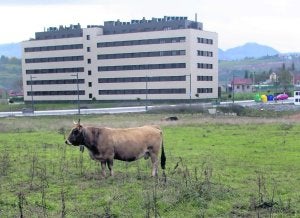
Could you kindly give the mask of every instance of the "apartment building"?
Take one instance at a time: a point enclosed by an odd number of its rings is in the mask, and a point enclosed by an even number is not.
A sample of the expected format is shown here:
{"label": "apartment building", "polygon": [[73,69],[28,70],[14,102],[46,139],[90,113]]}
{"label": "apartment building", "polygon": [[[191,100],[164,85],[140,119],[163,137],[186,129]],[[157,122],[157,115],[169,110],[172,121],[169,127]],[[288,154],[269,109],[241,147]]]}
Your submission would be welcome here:
{"label": "apartment building", "polygon": [[24,95],[24,101],[56,101],[77,100],[78,95],[81,100],[122,100],[151,99],[155,100],[182,99],[198,99],[217,98],[218,94],[218,37],[216,32],[204,31],[202,23],[189,20],[185,17],[166,17],[160,18],[133,20],[131,22],[107,21],[102,25],[92,25],[82,28],[80,24],[67,26],[51,27],[41,32],[35,32],[35,38],[22,42],[23,55],[22,64]]}

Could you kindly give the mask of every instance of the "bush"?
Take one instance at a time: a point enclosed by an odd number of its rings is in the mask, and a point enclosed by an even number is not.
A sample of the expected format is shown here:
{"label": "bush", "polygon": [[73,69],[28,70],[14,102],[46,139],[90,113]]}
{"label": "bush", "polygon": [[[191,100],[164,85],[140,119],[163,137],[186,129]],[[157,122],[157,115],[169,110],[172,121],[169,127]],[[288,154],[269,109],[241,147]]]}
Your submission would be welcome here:
{"label": "bush", "polygon": [[246,111],[244,107],[240,105],[234,104],[229,104],[225,106],[220,106],[218,107],[218,111],[221,111],[223,113],[234,113],[238,116],[240,116],[245,115]]}
{"label": "bush", "polygon": [[153,108],[149,108],[148,111],[150,113],[158,114],[161,113],[202,113],[206,112],[206,109],[201,105],[178,105],[174,106],[162,106]]}

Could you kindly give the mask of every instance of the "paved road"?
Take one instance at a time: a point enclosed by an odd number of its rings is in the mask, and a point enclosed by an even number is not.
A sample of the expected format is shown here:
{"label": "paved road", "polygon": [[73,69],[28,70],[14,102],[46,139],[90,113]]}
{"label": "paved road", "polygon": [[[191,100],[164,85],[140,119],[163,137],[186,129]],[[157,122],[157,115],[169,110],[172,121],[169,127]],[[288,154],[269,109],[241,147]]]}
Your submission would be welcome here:
{"label": "paved road", "polygon": [[[78,110],[76,109],[72,109],[68,110],[52,110],[40,111],[36,111],[33,113],[22,113],[21,111],[9,112],[0,112],[0,117],[5,117],[14,116],[18,117],[23,116],[38,116],[57,115],[69,115],[78,114]],[[126,113],[133,112],[131,113],[140,112],[144,112],[146,111],[145,106],[141,106],[139,107],[119,107],[111,108],[91,109],[80,109],[80,114],[109,114],[122,113]]]}
{"label": "paved road", "polygon": [[[135,107],[119,107],[111,108],[89,109],[81,109],[80,112],[82,114],[109,114],[124,113],[128,113],[145,112],[146,110],[145,106],[137,106]],[[33,113],[22,113],[21,111],[7,112],[0,112],[0,117],[6,117],[13,116],[17,117],[22,116],[37,116],[58,115],[71,115],[78,114],[78,110],[76,109],[73,109],[69,110],[54,110],[40,111],[36,111]],[[257,104],[254,100],[247,100],[245,101],[235,101],[235,103],[244,106],[249,106]],[[293,98],[289,98],[288,100],[281,101],[281,103],[287,103],[289,104],[293,102]],[[233,102],[229,101],[231,102],[221,102],[221,105],[231,104]],[[207,106],[209,106],[212,104],[210,103],[203,103]],[[149,109],[156,107],[154,106],[148,106]],[[273,104],[271,103],[266,103],[269,104]]]}

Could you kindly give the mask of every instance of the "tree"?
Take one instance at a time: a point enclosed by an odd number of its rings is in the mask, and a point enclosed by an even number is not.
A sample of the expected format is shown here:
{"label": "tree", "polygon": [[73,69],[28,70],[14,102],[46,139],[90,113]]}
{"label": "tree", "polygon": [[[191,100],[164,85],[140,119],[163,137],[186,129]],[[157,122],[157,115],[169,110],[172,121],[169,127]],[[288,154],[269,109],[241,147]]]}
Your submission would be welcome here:
{"label": "tree", "polygon": [[285,90],[286,89],[287,89],[290,84],[291,86],[292,80],[292,76],[289,71],[285,69],[285,66],[283,66],[283,67],[278,74],[278,80],[279,84],[283,86]]}
{"label": "tree", "polygon": [[249,78],[249,71],[247,70],[245,70],[245,73],[244,78],[247,79]]}

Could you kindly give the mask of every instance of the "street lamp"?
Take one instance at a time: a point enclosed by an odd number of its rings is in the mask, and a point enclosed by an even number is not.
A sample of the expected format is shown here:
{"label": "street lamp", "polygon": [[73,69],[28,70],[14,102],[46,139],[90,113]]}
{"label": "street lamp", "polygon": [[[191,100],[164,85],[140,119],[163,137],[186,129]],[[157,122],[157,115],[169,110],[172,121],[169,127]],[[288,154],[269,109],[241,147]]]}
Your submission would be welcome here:
{"label": "street lamp", "polygon": [[37,77],[35,77],[31,75],[30,74],[30,78],[31,90],[31,101],[32,111],[34,114],[34,108],[33,93],[33,80],[31,80]]}
{"label": "street lamp", "polygon": [[79,85],[78,76],[78,72],[75,74],[70,75],[76,77],[77,89],[77,99],[78,113],[80,116],[80,106],[79,91]]}

